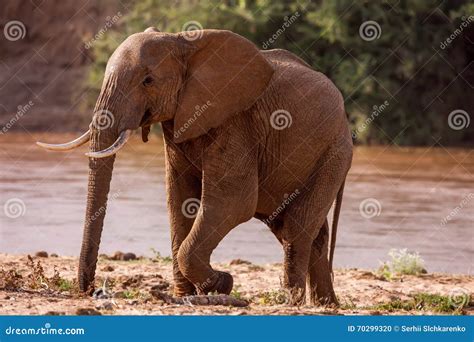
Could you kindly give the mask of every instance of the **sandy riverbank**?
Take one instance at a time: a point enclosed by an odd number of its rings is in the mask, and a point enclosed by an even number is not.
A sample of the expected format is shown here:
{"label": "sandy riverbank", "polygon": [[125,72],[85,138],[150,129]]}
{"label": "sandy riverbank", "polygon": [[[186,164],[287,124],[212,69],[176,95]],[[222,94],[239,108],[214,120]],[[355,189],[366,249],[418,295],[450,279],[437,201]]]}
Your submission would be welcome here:
{"label": "sandy riverbank", "polygon": [[99,262],[96,284],[101,284],[107,277],[107,288],[114,297],[107,299],[96,299],[78,294],[75,281],[77,264],[77,259],[70,257],[32,257],[0,254],[0,314],[31,314],[35,315],[54,314],[78,314],[91,313],[109,315],[247,315],[352,314],[368,314],[372,315],[387,314],[473,314],[474,275],[425,274],[420,276],[404,276],[392,281],[383,280],[374,271],[355,269],[339,269],[335,271],[335,289],[341,303],[340,308],[306,306],[294,307],[285,304],[285,292],[280,289],[280,279],[282,272],[280,264],[257,265],[240,261],[213,265],[218,269],[228,271],[234,276],[234,291],[232,295],[246,300],[250,303],[248,307],[199,306],[168,304],[150,294],[152,288],[171,293],[172,284],[171,263],[167,258],[142,258],[128,261],[112,260],[104,255]]}

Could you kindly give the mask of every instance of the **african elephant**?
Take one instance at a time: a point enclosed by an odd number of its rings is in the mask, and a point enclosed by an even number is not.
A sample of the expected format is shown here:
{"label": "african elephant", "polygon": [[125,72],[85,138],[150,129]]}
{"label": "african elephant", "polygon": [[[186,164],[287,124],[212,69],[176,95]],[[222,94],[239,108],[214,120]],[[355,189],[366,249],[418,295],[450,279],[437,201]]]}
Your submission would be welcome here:
{"label": "african elephant", "polygon": [[[286,50],[260,51],[254,44],[233,32],[221,30],[203,30],[170,34],[150,28],[144,32],[131,35],[115,51],[108,61],[103,83],[89,131],[72,142],[56,145],[38,143],[44,147],[55,150],[69,150],[90,141],[87,207],[78,276],[81,291],[90,290],[93,285],[106,205],[116,152],[125,144],[133,130],[142,127],[142,138],[146,143],[151,124],[160,122],[163,130],[166,158],[167,201],[171,227],[174,291],[176,296],[214,292],[229,294],[234,286],[231,274],[214,270],[210,265],[210,254],[231,229],[255,216],[266,223],[282,245],[284,252],[284,285],[291,293],[291,303],[298,304],[305,302],[306,283],[309,283],[311,303],[337,303],[332,283],[332,264],[337,226],[345,179],[352,160],[352,142],[341,93],[326,76],[313,70],[301,59]],[[201,200],[196,218],[183,214],[183,203],[192,198]],[[327,215],[335,199],[336,204],[330,240]],[[113,124],[104,126],[99,124],[108,115],[113,115]]]}

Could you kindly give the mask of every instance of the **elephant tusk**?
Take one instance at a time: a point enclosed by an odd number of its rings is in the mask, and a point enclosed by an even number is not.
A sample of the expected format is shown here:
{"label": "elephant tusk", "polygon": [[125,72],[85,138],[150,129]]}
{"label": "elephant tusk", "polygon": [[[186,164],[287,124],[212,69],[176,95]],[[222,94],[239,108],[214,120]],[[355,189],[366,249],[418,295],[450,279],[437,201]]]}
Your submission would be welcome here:
{"label": "elephant tusk", "polygon": [[87,156],[93,158],[103,158],[111,156],[115,154],[126,144],[130,137],[132,132],[132,130],[128,129],[129,130],[122,131],[116,141],[109,147],[101,151],[93,152],[89,152],[85,154]]}
{"label": "elephant tusk", "polygon": [[68,151],[76,148],[84,144],[90,140],[91,131],[89,129],[88,131],[79,137],[74,140],[71,141],[63,144],[51,144],[39,142],[36,142],[37,145],[46,149],[56,151]]}

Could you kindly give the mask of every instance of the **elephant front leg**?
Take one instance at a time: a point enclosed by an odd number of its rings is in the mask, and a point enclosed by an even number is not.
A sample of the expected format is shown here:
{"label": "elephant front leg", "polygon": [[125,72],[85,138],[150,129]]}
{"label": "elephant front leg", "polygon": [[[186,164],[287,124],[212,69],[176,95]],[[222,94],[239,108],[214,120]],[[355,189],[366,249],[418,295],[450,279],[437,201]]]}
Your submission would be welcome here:
{"label": "elephant front leg", "polygon": [[256,210],[258,198],[258,172],[257,161],[258,154],[251,141],[242,134],[223,134],[217,136],[215,141],[207,146],[202,156],[202,193],[200,207],[191,231],[179,248],[178,257],[179,268],[182,274],[196,286],[198,293],[205,294],[215,291],[219,293],[230,294],[233,284],[232,276],[228,273],[215,271],[210,265],[211,254],[223,238],[237,225],[252,218]]}
{"label": "elephant front leg", "polygon": [[215,209],[215,215],[205,213],[201,210],[190,233],[181,245],[178,255],[178,262],[181,273],[195,285],[198,294],[207,294],[211,292],[215,292],[223,294],[230,294],[233,287],[233,279],[231,275],[225,272],[215,271],[210,265],[210,257],[212,252],[229,231],[239,224],[230,217],[224,217],[219,213],[222,209]]}
{"label": "elephant front leg", "polygon": [[184,239],[180,234],[175,234],[171,233],[173,234],[172,239],[172,248],[173,270],[174,287],[173,290],[174,296],[181,297],[189,295],[193,295],[196,294],[196,289],[192,282],[191,282],[181,273],[178,262],[178,256],[179,247]]}
{"label": "elephant front leg", "polygon": [[178,254],[180,247],[190,232],[194,222],[195,211],[194,210],[197,202],[201,195],[201,186],[199,181],[188,174],[179,174],[174,168],[168,168],[167,173],[167,177],[168,209],[170,218],[172,250],[174,286],[174,295],[179,297],[183,296],[196,294],[196,287],[184,276],[180,270],[178,262]]}

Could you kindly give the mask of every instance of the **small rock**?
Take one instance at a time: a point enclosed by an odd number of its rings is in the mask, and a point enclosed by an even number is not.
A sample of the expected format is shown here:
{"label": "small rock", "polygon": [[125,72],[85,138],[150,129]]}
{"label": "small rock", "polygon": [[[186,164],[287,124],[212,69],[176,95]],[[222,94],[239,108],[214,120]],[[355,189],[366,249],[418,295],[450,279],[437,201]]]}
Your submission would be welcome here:
{"label": "small rock", "polygon": [[76,315],[87,316],[100,315],[102,314],[98,311],[92,308],[78,308],[76,311]]}
{"label": "small rock", "polygon": [[230,262],[230,265],[239,265],[244,264],[249,265],[252,263],[246,260],[240,259],[235,259]]}
{"label": "small rock", "polygon": [[119,251],[118,251],[111,257],[109,258],[112,260],[123,260],[123,255],[125,254]]}
{"label": "small rock", "polygon": [[361,273],[360,274],[356,274],[355,277],[357,279],[378,279],[377,275],[369,271],[361,271]]}
{"label": "small rock", "polygon": [[58,254],[54,253],[53,252],[50,256],[50,257],[55,258],[59,257]]}
{"label": "small rock", "polygon": [[96,289],[93,294],[93,298],[96,299],[109,299],[110,297],[110,295],[108,291],[102,287],[97,289]]}
{"label": "small rock", "polygon": [[53,311],[49,311],[44,314],[45,315],[56,316],[60,316],[65,315],[65,312]]}
{"label": "small rock", "polygon": [[237,316],[246,315],[246,311],[234,311],[228,314],[231,316]]}
{"label": "small rock", "polygon": [[48,258],[48,253],[45,251],[39,251],[35,253],[36,258],[37,257]]}
{"label": "small rock", "polygon": [[151,290],[159,290],[161,291],[168,290],[169,286],[170,288],[170,283],[166,282],[168,281],[161,280],[156,284],[152,285]]}
{"label": "small rock", "polygon": [[114,291],[113,298],[124,298],[125,296],[125,291],[116,291],[115,293]]}
{"label": "small rock", "polygon": [[114,271],[114,267],[110,265],[107,265],[105,266],[101,269],[105,272],[110,272]]}
{"label": "small rock", "polygon": [[122,282],[122,287],[125,288],[131,287],[132,286],[136,287],[142,283],[144,277],[140,274],[136,275],[134,275],[128,278],[124,278],[126,279]]}
{"label": "small rock", "polygon": [[118,251],[111,257],[109,258],[112,260],[125,261],[136,260],[137,258],[137,256],[133,253],[125,253]]}
{"label": "small rock", "polygon": [[98,310],[112,310],[114,305],[113,304],[113,303],[109,301],[106,301],[100,304],[95,307]]}
{"label": "small rock", "polygon": [[249,265],[248,268],[249,272],[250,271],[260,272],[265,270],[264,268],[258,265]]}
{"label": "small rock", "polygon": [[136,260],[137,258],[137,256],[133,253],[127,253],[123,254],[123,255],[121,260],[125,261]]}

